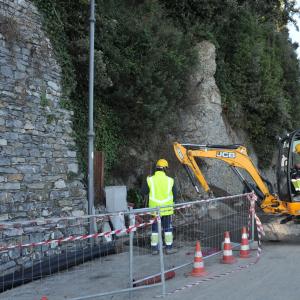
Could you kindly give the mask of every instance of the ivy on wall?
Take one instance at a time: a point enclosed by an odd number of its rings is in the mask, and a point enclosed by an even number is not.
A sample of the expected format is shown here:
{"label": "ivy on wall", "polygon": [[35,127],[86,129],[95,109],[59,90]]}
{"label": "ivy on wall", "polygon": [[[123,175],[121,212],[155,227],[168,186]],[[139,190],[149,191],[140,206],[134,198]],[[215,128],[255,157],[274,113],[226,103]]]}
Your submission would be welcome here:
{"label": "ivy on wall", "polygon": [[[142,141],[149,132],[160,132],[166,129],[176,110],[176,106],[185,99],[187,79],[195,62],[196,56],[192,48],[192,39],[173,24],[171,19],[167,18],[164,7],[157,1],[128,1],[113,0],[109,1],[96,1],[95,62],[95,145],[97,150],[104,150],[107,170],[111,169],[124,153],[119,149],[133,138],[138,138]],[[52,41],[63,70],[63,83],[66,93],[62,103],[75,111],[74,128],[81,157],[82,166],[86,165],[87,142],[88,88],[88,58],[89,1],[80,1],[56,0],[47,2],[42,0],[34,0],[39,10],[43,13],[46,29]]]}

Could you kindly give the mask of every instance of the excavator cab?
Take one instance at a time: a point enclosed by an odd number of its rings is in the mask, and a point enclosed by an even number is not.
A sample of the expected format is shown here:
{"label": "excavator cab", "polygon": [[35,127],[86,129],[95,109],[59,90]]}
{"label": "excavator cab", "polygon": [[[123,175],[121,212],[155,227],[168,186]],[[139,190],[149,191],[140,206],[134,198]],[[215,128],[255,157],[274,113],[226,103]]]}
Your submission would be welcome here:
{"label": "excavator cab", "polygon": [[[299,154],[295,151],[297,144],[300,144],[300,128],[290,133],[283,137],[279,141],[279,151],[277,169],[277,178],[278,194],[280,199],[284,199],[286,203],[287,202],[300,202],[300,153]],[[299,188],[297,187],[299,183]]]}

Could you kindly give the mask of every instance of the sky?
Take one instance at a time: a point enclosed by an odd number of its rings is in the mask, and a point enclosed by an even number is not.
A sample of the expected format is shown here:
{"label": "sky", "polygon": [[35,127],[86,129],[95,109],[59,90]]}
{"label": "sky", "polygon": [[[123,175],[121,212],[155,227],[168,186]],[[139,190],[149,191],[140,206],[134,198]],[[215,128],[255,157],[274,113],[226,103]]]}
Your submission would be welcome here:
{"label": "sky", "polygon": [[[297,42],[300,45],[300,31],[299,31],[297,31],[294,25],[292,24],[290,24],[288,25],[290,38],[291,38],[293,42]],[[294,17],[297,21],[297,23],[299,27],[299,29],[300,30],[300,19],[299,16],[294,16]],[[300,60],[300,47],[297,50],[298,57]],[[296,3],[297,3],[297,7],[300,7],[300,0],[297,0]]]}

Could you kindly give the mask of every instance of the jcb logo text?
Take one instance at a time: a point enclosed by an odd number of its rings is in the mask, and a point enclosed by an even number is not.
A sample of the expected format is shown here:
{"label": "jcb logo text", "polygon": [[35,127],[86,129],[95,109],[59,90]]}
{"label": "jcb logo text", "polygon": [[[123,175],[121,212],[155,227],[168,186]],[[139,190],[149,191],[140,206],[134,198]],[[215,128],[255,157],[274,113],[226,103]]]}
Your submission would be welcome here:
{"label": "jcb logo text", "polygon": [[236,154],[232,152],[226,152],[220,151],[219,153],[218,151],[216,157],[231,158],[235,158],[236,156]]}

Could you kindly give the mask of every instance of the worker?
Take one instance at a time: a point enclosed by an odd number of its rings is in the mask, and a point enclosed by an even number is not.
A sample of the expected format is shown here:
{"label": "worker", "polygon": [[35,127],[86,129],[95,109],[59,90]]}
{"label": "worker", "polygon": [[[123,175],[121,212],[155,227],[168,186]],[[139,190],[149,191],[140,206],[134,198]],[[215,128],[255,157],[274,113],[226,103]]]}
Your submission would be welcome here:
{"label": "worker", "polygon": [[[166,175],[166,171],[168,168],[168,162],[164,159],[159,159],[156,164],[155,175],[147,177],[147,182],[143,185],[142,190],[142,195],[149,195],[149,202],[148,206],[151,208],[156,207],[168,206],[173,205],[176,198],[177,191],[174,183],[174,179]],[[164,232],[165,250],[165,254],[172,254],[178,252],[173,247],[173,239],[172,218],[174,211],[174,207],[168,207],[164,208],[161,208],[160,211],[162,230]],[[152,252],[153,256],[154,255],[159,253],[158,246],[159,242],[158,229],[157,222],[152,224],[151,244]]]}
{"label": "worker", "polygon": [[[293,167],[291,170],[291,175],[292,189],[293,187],[295,192],[293,196],[294,200],[300,193],[300,143],[298,143],[295,147],[295,149],[292,155],[292,160]],[[300,220],[300,216],[298,216],[289,215],[279,222],[281,223],[279,224],[285,224],[293,219],[295,223],[299,224]]]}
{"label": "worker", "polygon": [[298,144],[295,146],[295,150],[293,154],[293,167],[291,175],[292,179],[291,180],[296,193],[296,194],[300,193],[300,144]]}

